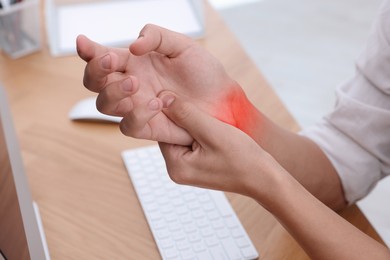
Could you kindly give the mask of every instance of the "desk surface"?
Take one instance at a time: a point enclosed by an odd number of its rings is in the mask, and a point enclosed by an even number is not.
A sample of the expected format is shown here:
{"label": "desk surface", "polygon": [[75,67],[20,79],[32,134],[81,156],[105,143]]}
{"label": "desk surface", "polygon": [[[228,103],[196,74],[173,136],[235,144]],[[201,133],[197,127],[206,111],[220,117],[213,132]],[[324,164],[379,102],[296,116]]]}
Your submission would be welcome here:
{"label": "desk surface", "polygon": [[[68,119],[68,111],[78,100],[93,95],[82,86],[82,79],[85,63],[76,56],[56,58],[50,56],[46,45],[41,52],[16,60],[0,55],[0,80],[6,86],[25,165],[34,200],[39,204],[52,259],[159,259],[159,254],[135,193],[120,156],[121,151],[150,144],[151,142],[129,138],[122,135],[116,125],[74,122]],[[206,5],[206,37],[199,42],[222,62],[230,75],[242,85],[252,102],[262,111],[279,124],[296,132],[299,127],[241,47],[239,43],[216,12]],[[306,254],[277,221],[270,214],[251,199],[234,194],[226,194],[263,259],[307,259]],[[379,237],[357,207],[353,206],[341,213],[347,219],[366,233],[380,241]]]}

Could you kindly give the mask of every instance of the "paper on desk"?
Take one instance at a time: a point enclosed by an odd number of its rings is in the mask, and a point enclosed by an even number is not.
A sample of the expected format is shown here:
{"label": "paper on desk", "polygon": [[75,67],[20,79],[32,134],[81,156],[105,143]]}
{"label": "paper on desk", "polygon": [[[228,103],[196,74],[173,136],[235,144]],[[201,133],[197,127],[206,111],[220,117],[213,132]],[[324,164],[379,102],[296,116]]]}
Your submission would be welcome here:
{"label": "paper on desk", "polygon": [[78,34],[83,34],[95,41],[108,46],[120,46],[127,47],[131,42],[137,38],[140,31],[146,23],[153,23],[178,32],[183,33],[192,37],[201,37],[204,32],[204,27],[201,13],[199,7],[194,5],[195,0],[140,0],[136,1],[132,0],[118,0],[114,1],[68,5],[64,5],[50,8],[47,12],[52,12],[49,17],[48,30],[51,53],[55,56],[70,54],[74,54],[76,50],[75,40]]}

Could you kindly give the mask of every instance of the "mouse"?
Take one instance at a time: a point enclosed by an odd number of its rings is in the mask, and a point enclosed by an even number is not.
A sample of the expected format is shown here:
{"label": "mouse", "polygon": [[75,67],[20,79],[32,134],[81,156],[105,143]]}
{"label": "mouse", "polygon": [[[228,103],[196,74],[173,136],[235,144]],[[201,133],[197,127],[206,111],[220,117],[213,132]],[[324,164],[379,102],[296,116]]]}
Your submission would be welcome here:
{"label": "mouse", "polygon": [[69,118],[72,120],[77,121],[104,122],[119,123],[122,119],[122,117],[119,117],[107,115],[102,113],[97,110],[96,105],[96,97],[88,97],[77,102],[72,108],[69,113]]}

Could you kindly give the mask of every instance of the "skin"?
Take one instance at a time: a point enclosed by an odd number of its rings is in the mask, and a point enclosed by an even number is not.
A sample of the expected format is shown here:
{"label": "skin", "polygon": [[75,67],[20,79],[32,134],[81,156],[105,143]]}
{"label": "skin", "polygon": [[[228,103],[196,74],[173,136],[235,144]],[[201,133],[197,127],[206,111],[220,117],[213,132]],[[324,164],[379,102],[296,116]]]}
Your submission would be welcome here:
{"label": "skin", "polygon": [[218,60],[190,39],[182,35],[154,25],[146,25],[138,38],[128,49],[104,47],[83,36],[77,38],[78,55],[87,62],[84,75],[84,84],[89,90],[99,93],[96,106],[102,113],[124,117],[119,128],[127,136],[158,141],[166,161],[169,174],[175,182],[239,193],[253,198],[272,213],[289,230],[310,256],[316,259],[382,259],[389,259],[388,250],[353,227],[328,208],[339,209],[346,206],[341,183],[333,166],[318,146],[309,139],[286,130],[276,125],[250,103],[241,87],[229,77]]}
{"label": "skin", "polygon": [[[333,209],[340,209],[346,206],[341,183],[335,170],[327,158],[315,143],[308,139],[279,127],[259,111],[250,103],[241,87],[227,74],[219,61],[189,38],[185,36],[154,25],[147,25],[141,30],[139,38],[128,48],[109,48],[98,44],[81,35],[77,39],[77,48],[79,56],[87,62],[83,81],[86,88],[99,94],[97,100],[97,107],[100,112],[123,117],[120,127],[123,134],[133,137],[183,145],[189,145],[193,139],[188,132],[175,124],[161,111],[162,103],[156,96],[164,90],[170,90],[196,105],[202,110],[221,120],[237,127],[248,134],[264,149],[270,154],[311,193]],[[246,115],[243,120],[242,114]]]}
{"label": "skin", "polygon": [[[192,137],[182,129],[178,127],[160,111],[161,103],[156,97],[161,90],[172,90],[222,120],[234,124],[229,106],[221,108],[228,92],[243,92],[236,82],[230,78],[217,60],[190,39],[183,35],[171,32],[165,29],[151,25],[142,30],[138,39],[128,49],[108,48],[89,41],[85,36],[78,36],[77,41],[77,49],[80,57],[88,62],[85,69],[84,84],[89,90],[99,93],[97,104],[98,110],[106,114],[125,117],[120,125],[121,131],[126,135],[138,138],[181,144],[188,144],[192,141]],[[216,114],[221,110],[225,112],[220,115]],[[214,71],[211,77],[209,71]]]}
{"label": "skin", "polygon": [[363,233],[338,215],[318,200],[293,178],[270,154],[265,151],[251,138],[243,132],[214,118],[200,110],[194,105],[184,101],[170,93],[162,93],[160,97],[164,105],[164,112],[178,125],[187,130],[195,138],[191,146],[182,146],[164,143],[159,144],[167,165],[168,172],[171,178],[178,183],[233,192],[251,197],[268,210],[284,225],[312,259],[390,259],[390,251],[385,247]]}

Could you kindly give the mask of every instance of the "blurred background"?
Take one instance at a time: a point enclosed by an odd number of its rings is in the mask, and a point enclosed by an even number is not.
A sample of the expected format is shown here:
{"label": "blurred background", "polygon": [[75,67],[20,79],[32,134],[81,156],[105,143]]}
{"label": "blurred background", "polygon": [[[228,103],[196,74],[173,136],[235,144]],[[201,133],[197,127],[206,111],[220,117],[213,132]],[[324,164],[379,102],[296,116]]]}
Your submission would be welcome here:
{"label": "blurred background", "polygon": [[[332,109],[335,99],[335,88],[354,74],[354,63],[364,45],[373,20],[382,0],[231,0],[208,0],[217,9],[227,24],[240,41],[245,50],[274,89],[286,106],[302,127],[310,126]],[[385,178],[370,195],[358,203],[359,206],[390,248],[390,205],[386,200],[390,195],[390,178]]]}

